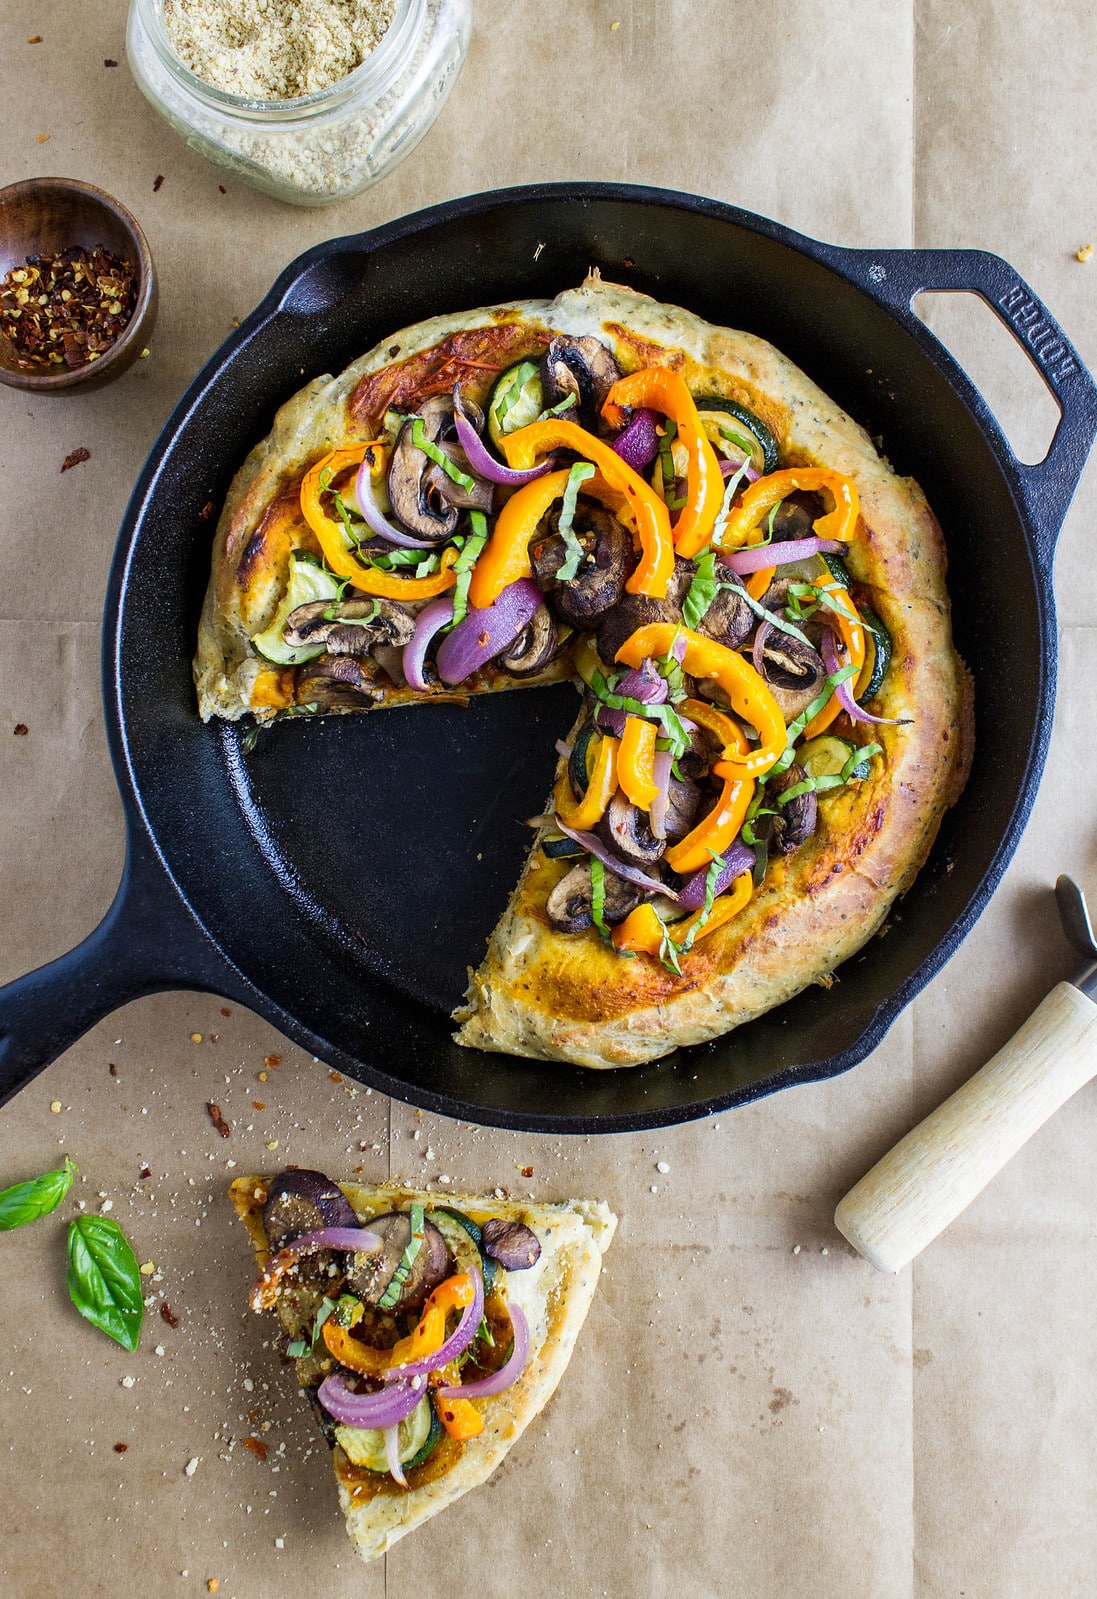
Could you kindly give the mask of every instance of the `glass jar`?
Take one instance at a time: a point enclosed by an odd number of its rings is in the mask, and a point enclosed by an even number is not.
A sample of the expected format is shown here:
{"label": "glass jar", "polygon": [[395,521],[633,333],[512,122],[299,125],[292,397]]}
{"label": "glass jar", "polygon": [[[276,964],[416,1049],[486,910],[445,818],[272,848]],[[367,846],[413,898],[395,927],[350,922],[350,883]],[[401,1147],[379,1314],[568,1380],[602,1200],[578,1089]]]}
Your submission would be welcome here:
{"label": "glass jar", "polygon": [[323,90],[294,99],[264,100],[240,97],[209,85],[187,68],[171,46],[160,0],[131,0],[127,33],[127,54],[134,77],[148,99],[195,149],[259,189],[294,204],[323,205],[352,196],[377,181],[412,150],[440,112],[463,61],[471,30],[471,0],[398,0],[392,22],[372,52],[354,70]]}

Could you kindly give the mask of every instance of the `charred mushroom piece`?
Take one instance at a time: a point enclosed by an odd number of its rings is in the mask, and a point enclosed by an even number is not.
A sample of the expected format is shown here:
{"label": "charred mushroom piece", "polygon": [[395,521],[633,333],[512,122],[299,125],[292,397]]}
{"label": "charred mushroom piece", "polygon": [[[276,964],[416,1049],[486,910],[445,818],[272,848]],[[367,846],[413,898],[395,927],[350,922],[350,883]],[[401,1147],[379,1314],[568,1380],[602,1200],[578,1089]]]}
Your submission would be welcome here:
{"label": "charred mushroom piece", "polygon": [[601,660],[609,666],[615,663],[617,651],[638,628],[654,622],[679,623],[682,619],[682,606],[691,584],[695,569],[692,562],[677,556],[665,598],[657,599],[648,596],[624,593],[613,607],[602,615],[597,631],[597,647]]}
{"label": "charred mushroom piece", "polygon": [[658,861],[666,849],[666,839],[657,838],[651,828],[648,815],[629,801],[622,791],[618,789],[597,829],[598,835],[625,861],[644,867]]}
{"label": "charred mushroom piece", "polygon": [[360,655],[377,645],[404,645],[413,634],[415,623],[409,613],[389,600],[362,598],[343,602],[315,601],[299,607],[290,614],[283,632],[284,641],[294,646],[324,643],[330,654]]}
{"label": "charred mushroom piece", "polygon": [[700,806],[701,796],[697,784],[686,779],[680,779],[672,776],[668,788],[668,799],[665,825],[666,843],[673,843],[685,837],[694,824]]}
{"label": "charred mushroom piece", "polygon": [[568,547],[558,532],[558,512],[552,511],[544,523],[549,535],[533,545],[533,565],[538,584],[546,594],[551,607],[564,621],[577,626],[587,626],[621,599],[632,562],[631,540],[624,526],[607,510],[579,498],[572,527],[584,553],[573,578],[560,581],[558,574],[567,559]]}
{"label": "charred mushroom piece", "polygon": [[[383,1244],[381,1252],[355,1255],[353,1268],[348,1275],[348,1286],[367,1304],[378,1306],[401,1262],[411,1240],[411,1219],[408,1213],[392,1212],[369,1220],[368,1229],[381,1237]],[[393,1315],[419,1308],[428,1296],[445,1278],[449,1270],[448,1249],[440,1230],[427,1219],[424,1225],[424,1239],[415,1256],[398,1297],[390,1307]]]}
{"label": "charred mushroom piece", "polygon": [[573,395],[576,401],[567,414],[587,428],[606,431],[600,410],[611,387],[623,374],[610,350],[593,336],[573,337],[558,334],[551,342],[542,358],[540,370],[544,408],[552,408]]}
{"label": "charred mushroom piece", "polygon": [[[457,526],[459,510],[437,491],[436,480],[430,481],[432,472],[441,471],[425,452],[413,443],[414,418],[410,418],[401,426],[390,461],[388,476],[388,490],[393,513],[408,530],[420,538],[439,543],[451,537]],[[449,396],[435,396],[424,403],[414,415],[422,419],[424,438],[435,444],[452,422],[452,401]]]}
{"label": "charred mushroom piece", "polygon": [[272,1253],[305,1234],[331,1227],[355,1228],[361,1225],[341,1189],[323,1173],[303,1168],[281,1172],[269,1186],[267,1199],[262,1212],[263,1225]]}
{"label": "charred mushroom piece", "polygon": [[[772,821],[770,843],[782,854],[790,854],[803,844],[815,831],[818,810],[816,793],[811,789],[778,807]],[[794,763],[771,785],[770,794],[776,796],[805,781],[807,772],[800,765]]]}
{"label": "charred mushroom piece", "polygon": [[[592,925],[592,888],[589,859],[570,870],[550,894],[546,908],[551,925],[559,931],[567,933],[580,933]],[[640,902],[640,892],[635,886],[608,870],[605,875],[605,920],[609,926],[622,921]]]}
{"label": "charred mushroom piece", "polygon": [[367,657],[344,655],[327,655],[319,658],[299,670],[295,691],[295,702],[300,705],[315,705],[320,709],[355,709],[384,698],[384,686],[376,679],[377,665]]}
{"label": "charred mushroom piece", "polygon": [[762,648],[762,673],[787,722],[799,714],[819,692],[826,675],[826,668],[821,656],[813,647],[765,623],[767,629]]}
{"label": "charred mushroom piece", "polygon": [[[432,505],[442,502],[459,509],[477,509],[490,513],[493,503],[493,484],[482,479],[475,479],[471,490],[453,480],[438,463],[432,462],[422,481],[422,491],[428,503]],[[473,476],[464,450],[458,444],[446,442],[438,444],[452,464],[468,476]]]}
{"label": "charred mushroom piece", "polygon": [[756,619],[752,608],[742,596],[733,590],[720,589],[697,627],[699,632],[733,650],[739,649],[749,637],[754,627]]}
{"label": "charred mushroom piece", "polygon": [[821,514],[815,496],[794,492],[781,503],[774,513],[772,524],[772,537],[775,542],[798,540],[811,536],[815,519]]}
{"label": "charred mushroom piece", "polygon": [[485,1253],[509,1271],[518,1271],[528,1269],[537,1263],[541,1253],[541,1245],[535,1233],[524,1223],[492,1217],[484,1223],[482,1231],[482,1245]]}
{"label": "charred mushroom piece", "polygon": [[521,631],[506,652],[497,660],[497,664],[512,676],[519,677],[528,676],[542,670],[552,661],[558,650],[559,636],[555,621],[545,605],[540,605],[525,628]]}

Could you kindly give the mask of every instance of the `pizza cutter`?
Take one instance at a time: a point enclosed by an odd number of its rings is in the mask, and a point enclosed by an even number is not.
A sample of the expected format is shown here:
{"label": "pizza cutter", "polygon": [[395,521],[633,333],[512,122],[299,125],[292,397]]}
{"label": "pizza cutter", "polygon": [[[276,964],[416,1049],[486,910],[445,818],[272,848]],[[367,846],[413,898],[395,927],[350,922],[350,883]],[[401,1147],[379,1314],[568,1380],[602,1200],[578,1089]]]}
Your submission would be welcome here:
{"label": "pizza cutter", "polygon": [[865,1175],[837,1206],[835,1226],[862,1255],[881,1271],[898,1272],[967,1207],[1018,1150],[1068,1098],[1097,1075],[1097,947],[1083,892],[1069,876],[1059,876],[1055,891],[1065,934],[1087,963],[1071,982],[1059,982],[1007,1044],[963,1086],[908,1134]]}

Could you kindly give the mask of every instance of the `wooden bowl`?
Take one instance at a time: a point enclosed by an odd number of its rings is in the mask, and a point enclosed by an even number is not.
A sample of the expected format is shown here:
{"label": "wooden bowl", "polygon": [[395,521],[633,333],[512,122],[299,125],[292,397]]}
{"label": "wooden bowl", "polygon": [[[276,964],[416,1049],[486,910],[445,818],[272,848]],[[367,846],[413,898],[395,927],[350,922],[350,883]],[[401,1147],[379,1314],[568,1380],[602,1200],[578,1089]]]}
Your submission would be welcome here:
{"label": "wooden bowl", "polygon": [[15,348],[9,338],[0,331],[0,382],[42,394],[92,388],[111,380],[127,369],[146,346],[157,313],[158,291],[153,261],[142,229],[127,209],[103,191],[91,185],[69,178],[34,178],[0,189],[0,279],[34,255],[52,256],[75,245],[89,251],[99,244],[133,266],[136,289],[135,307],[127,325],[110,349],[95,360],[75,368],[29,369],[18,365]]}

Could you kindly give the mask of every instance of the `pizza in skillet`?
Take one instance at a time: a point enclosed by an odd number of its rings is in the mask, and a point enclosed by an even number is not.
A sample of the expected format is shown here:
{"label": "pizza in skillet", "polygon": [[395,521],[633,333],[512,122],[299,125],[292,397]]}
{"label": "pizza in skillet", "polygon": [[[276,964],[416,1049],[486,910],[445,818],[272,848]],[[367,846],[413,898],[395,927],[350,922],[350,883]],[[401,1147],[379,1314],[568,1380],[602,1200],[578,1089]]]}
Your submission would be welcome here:
{"label": "pizza in skillet", "polygon": [[423,1193],[402,1187],[335,1183],[319,1172],[295,1168],[271,1177],[242,1176],[231,1185],[230,1198],[250,1233],[260,1272],[250,1297],[253,1310],[274,1310],[281,1327],[281,1348],[295,1367],[329,1445],[348,1533],[363,1559],[381,1555],[404,1535],[489,1477],[557,1387],[589,1309],[616,1225],[616,1217],[600,1201],[539,1204]]}
{"label": "pizza in skillet", "polygon": [[773,346],[593,276],[550,302],[522,302],[435,318],[392,336],[337,377],[318,378],[286,405],[234,480],[218,529],[195,669],[203,718],[340,712],[470,696],[572,678],[583,700],[523,874],[457,1015],[460,1043],[601,1068],[636,1064],[727,1032],[829,975],[873,934],[922,863],[971,762],[970,679],[952,644],[943,534],[916,483],[895,475],[863,431]]}

